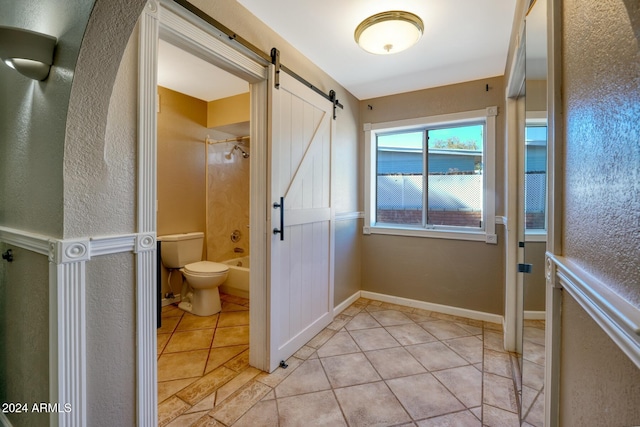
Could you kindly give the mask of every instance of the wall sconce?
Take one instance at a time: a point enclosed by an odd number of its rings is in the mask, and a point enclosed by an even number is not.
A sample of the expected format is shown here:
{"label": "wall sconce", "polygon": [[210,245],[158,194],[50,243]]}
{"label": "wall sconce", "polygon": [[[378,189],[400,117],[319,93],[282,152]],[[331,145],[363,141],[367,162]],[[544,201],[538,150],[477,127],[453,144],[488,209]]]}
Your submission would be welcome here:
{"label": "wall sconce", "polygon": [[28,30],[12,27],[0,26],[0,58],[7,65],[25,76],[35,80],[43,80],[47,78],[53,61],[53,53],[57,42],[56,38],[48,35]]}
{"label": "wall sconce", "polygon": [[424,24],[420,17],[412,13],[404,11],[387,11],[369,17],[360,23],[356,29],[354,35],[356,43],[363,49],[368,52],[376,54],[391,54],[400,52],[410,47],[419,41],[424,31]]}

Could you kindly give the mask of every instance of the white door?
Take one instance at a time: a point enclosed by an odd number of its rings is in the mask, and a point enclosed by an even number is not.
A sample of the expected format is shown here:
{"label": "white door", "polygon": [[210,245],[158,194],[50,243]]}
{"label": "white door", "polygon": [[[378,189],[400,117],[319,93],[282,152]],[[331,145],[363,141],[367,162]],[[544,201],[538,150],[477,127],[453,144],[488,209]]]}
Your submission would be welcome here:
{"label": "white door", "polygon": [[332,103],[284,72],[280,73],[280,89],[271,88],[270,170],[271,182],[269,209],[271,213],[271,230],[276,229],[278,233],[271,233],[270,273],[269,294],[270,304],[269,327],[270,337],[269,366],[272,371],[331,322],[333,318],[333,215],[331,203],[331,154],[334,126],[332,116]]}

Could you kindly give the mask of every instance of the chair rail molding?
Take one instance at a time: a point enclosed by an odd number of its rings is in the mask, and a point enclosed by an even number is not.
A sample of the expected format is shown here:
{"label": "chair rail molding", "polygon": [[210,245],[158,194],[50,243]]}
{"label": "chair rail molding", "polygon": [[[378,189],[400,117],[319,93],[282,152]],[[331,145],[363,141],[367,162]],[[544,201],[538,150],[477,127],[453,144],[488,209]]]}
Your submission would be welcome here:
{"label": "chair rail molding", "polygon": [[581,268],[578,264],[567,258],[547,253],[546,268],[547,280],[552,282],[555,287],[560,287],[569,293],[603,330],[634,363],[640,369],[640,308],[636,307],[622,297],[613,292],[610,287]]}

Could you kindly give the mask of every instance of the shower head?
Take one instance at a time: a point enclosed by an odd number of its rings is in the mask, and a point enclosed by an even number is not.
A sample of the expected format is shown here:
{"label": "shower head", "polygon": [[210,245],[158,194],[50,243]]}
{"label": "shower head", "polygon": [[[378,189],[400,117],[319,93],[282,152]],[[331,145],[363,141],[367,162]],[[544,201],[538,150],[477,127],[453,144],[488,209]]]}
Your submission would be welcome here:
{"label": "shower head", "polygon": [[237,150],[241,152],[243,158],[249,158],[250,154],[243,149],[238,145],[235,145],[229,154],[230,154],[235,150]]}

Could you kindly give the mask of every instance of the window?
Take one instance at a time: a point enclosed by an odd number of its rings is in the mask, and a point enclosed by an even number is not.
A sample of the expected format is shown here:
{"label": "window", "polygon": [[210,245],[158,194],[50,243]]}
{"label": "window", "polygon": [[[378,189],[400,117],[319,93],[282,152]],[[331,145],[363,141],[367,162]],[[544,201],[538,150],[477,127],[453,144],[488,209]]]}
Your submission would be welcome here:
{"label": "window", "polygon": [[528,235],[539,234],[544,234],[546,230],[546,175],[547,153],[547,130],[546,119],[538,120],[528,118],[525,128],[525,178],[524,182],[525,192],[525,230]]}
{"label": "window", "polygon": [[484,110],[393,122],[364,125],[369,154],[365,166],[367,170],[367,223],[364,232],[493,241],[495,237],[493,155],[495,148],[495,124],[496,106]]}

